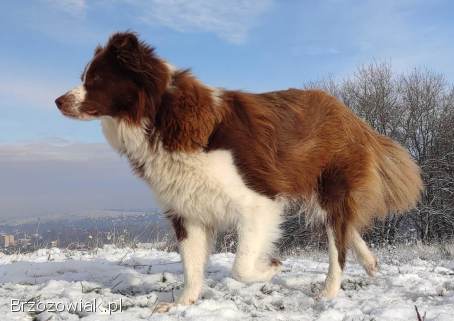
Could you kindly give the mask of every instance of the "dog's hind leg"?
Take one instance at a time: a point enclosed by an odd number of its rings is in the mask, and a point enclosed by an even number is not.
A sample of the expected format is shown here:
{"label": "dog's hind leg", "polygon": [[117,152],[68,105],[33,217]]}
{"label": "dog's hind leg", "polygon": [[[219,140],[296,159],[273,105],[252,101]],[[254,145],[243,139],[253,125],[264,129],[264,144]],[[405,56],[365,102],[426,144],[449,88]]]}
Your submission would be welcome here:
{"label": "dog's hind leg", "polygon": [[337,294],[341,287],[342,276],[342,272],[345,264],[345,251],[346,253],[345,245],[340,244],[339,240],[339,236],[333,227],[327,226],[326,228],[328,241],[329,261],[329,268],[327,276],[325,280],[325,285],[323,290],[321,294],[322,297],[330,298],[334,298]]}
{"label": "dog's hind leg", "polygon": [[359,262],[363,267],[369,276],[373,276],[377,273],[378,269],[377,259],[376,258],[367,245],[356,228],[352,227],[350,229],[350,244],[354,252],[356,257]]}
{"label": "dog's hind leg", "polygon": [[342,272],[345,266],[348,241],[359,261],[369,275],[372,276],[377,272],[377,261],[375,257],[369,249],[367,245],[357,230],[351,225],[347,227],[345,222],[342,224],[327,225],[326,229],[327,233],[329,257],[329,270],[325,282],[325,287],[321,294],[321,296],[328,298],[332,298],[336,297],[341,287],[342,277]]}

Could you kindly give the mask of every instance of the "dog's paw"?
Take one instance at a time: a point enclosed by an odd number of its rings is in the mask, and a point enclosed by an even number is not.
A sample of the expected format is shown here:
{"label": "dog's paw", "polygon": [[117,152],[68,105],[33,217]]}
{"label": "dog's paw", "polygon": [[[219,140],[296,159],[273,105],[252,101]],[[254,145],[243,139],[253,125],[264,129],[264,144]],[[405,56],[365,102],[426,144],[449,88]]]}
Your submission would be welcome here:
{"label": "dog's paw", "polygon": [[183,293],[177,300],[177,304],[184,305],[190,305],[195,304],[195,303],[197,300],[197,296],[186,295]]}
{"label": "dog's paw", "polygon": [[324,299],[333,299],[337,296],[341,289],[341,280],[337,278],[332,278],[328,275],[325,281],[323,288],[316,297],[317,300]]}
{"label": "dog's paw", "polygon": [[271,258],[270,263],[271,266],[280,267],[282,266],[282,262],[279,259],[275,258]]}
{"label": "dog's paw", "polygon": [[234,267],[234,269],[232,272],[232,276],[237,280],[244,283],[267,282],[271,280],[275,275],[281,271],[282,267],[282,263],[278,259],[272,258],[269,263],[261,264],[254,269],[242,269],[238,267]]}
{"label": "dog's paw", "polygon": [[379,269],[378,261],[376,257],[374,255],[373,260],[364,264],[363,265],[364,268],[367,274],[371,277],[373,277],[378,273]]}
{"label": "dog's paw", "polygon": [[320,300],[324,299],[328,299],[328,300],[336,298],[339,292],[339,289],[332,288],[328,287],[326,287],[320,291],[315,297],[315,300],[319,301]]}
{"label": "dog's paw", "polygon": [[161,302],[157,304],[156,305],[153,310],[153,313],[167,313],[171,308],[176,306],[176,304],[174,303],[165,302]]}
{"label": "dog's paw", "polygon": [[269,267],[264,271],[268,271],[264,273],[269,275],[267,277],[269,281],[270,280],[277,274],[280,272],[281,272],[283,266],[282,262],[279,259],[273,258],[270,260],[270,264]]}

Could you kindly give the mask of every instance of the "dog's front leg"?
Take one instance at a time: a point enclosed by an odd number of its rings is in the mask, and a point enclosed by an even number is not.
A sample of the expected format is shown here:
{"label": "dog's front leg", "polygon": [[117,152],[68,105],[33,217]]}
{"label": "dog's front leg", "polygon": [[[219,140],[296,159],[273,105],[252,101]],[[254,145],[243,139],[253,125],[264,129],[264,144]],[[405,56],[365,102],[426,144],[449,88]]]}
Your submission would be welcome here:
{"label": "dog's front leg", "polygon": [[184,227],[187,233],[186,238],[180,240],[179,243],[180,254],[183,262],[184,272],[184,289],[177,301],[178,304],[192,304],[196,302],[200,295],[202,289],[204,276],[204,271],[208,256],[212,234],[208,228],[204,226],[199,222],[194,222],[190,220],[184,220]]}
{"label": "dog's front leg", "polygon": [[[178,298],[176,304],[190,305],[195,303],[199,297],[203,287],[204,271],[213,238],[213,231],[198,221],[187,219],[179,215],[172,211],[168,211],[167,215],[171,221],[179,244],[179,251],[183,263],[184,273],[184,287],[182,292]],[[176,303],[170,303],[160,302],[155,309],[158,312],[166,312]]]}
{"label": "dog's front leg", "polygon": [[212,241],[213,233],[211,229],[203,225],[200,221],[183,217],[171,211],[169,217],[170,218],[176,234],[177,239],[179,243],[179,249],[183,264],[184,270],[184,288],[181,294],[177,300],[177,304],[192,304],[196,302],[201,292],[203,284],[204,271]]}

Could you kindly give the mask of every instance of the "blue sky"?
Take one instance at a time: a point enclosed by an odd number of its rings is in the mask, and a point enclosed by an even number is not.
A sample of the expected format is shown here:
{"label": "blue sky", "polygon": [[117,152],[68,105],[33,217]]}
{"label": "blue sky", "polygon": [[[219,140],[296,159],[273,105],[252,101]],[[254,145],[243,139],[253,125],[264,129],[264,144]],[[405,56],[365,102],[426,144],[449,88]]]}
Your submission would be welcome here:
{"label": "blue sky", "polygon": [[[415,67],[425,67],[444,74],[450,83],[454,83],[454,2],[439,0],[379,0],[375,1],[345,0],[306,1],[290,0],[152,0],[146,1],[124,0],[51,0],[10,1],[0,3],[0,176],[15,172],[15,176],[8,175],[12,185],[16,186],[17,195],[0,196],[0,203],[9,202],[9,213],[25,213],[25,207],[17,205],[21,195],[20,186],[27,185],[27,214],[35,207],[47,211],[45,197],[32,192],[38,190],[50,196],[57,192],[59,181],[48,183],[44,177],[38,175],[33,183],[24,173],[35,172],[52,174],[52,166],[67,166],[67,170],[86,178],[92,189],[77,188],[75,199],[85,200],[77,204],[91,204],[86,208],[109,207],[109,195],[117,200],[121,188],[129,192],[124,198],[134,200],[123,207],[147,206],[148,192],[130,173],[124,162],[118,161],[116,172],[124,174],[124,180],[111,184],[119,188],[106,190],[106,172],[101,178],[92,173],[107,159],[92,157],[96,148],[112,162],[117,161],[117,156],[105,150],[104,142],[98,122],[80,122],[63,118],[54,106],[53,99],[79,83],[80,74],[97,44],[103,44],[112,32],[130,29],[139,33],[144,40],[156,47],[159,55],[178,67],[189,68],[203,81],[214,86],[258,92],[302,86],[306,82],[330,76],[340,79],[351,75],[359,65],[377,60],[390,61],[396,71],[405,71]],[[74,202],[69,200],[54,208],[75,207]],[[102,201],[93,196],[97,191],[106,195]],[[60,186],[71,186],[72,182],[68,177]],[[0,190],[6,191],[9,187],[3,179]],[[94,168],[89,176],[86,170],[87,166]],[[0,205],[0,219],[5,211]]]}
{"label": "blue sky", "polygon": [[454,3],[450,1],[391,0],[369,1],[309,1],[237,0],[223,1],[155,0],[145,1],[123,0],[38,0],[34,1],[2,1],[0,8],[0,42],[2,46],[0,53],[0,125],[1,131],[0,142],[7,142],[61,139],[80,142],[103,142],[97,123],[81,123],[62,118],[54,106],[53,99],[77,83],[81,72],[98,43],[104,43],[111,32],[129,29],[137,31],[145,40],[155,46],[160,55],[179,67],[191,67],[198,77],[211,85],[255,91],[261,91],[301,86],[304,82],[328,76],[346,77],[359,65],[377,59],[391,60],[396,70],[404,70],[416,66],[425,66],[445,74],[450,81],[454,79],[452,59],[454,55]]}

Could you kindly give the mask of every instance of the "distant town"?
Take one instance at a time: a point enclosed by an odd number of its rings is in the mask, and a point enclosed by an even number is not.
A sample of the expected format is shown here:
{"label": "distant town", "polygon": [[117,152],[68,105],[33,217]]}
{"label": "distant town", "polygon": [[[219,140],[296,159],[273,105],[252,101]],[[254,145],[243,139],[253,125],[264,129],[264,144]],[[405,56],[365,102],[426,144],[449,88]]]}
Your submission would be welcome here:
{"label": "distant town", "polygon": [[155,242],[168,235],[169,227],[165,219],[157,213],[134,212],[132,213],[115,213],[109,216],[93,217],[75,217],[48,219],[38,219],[32,222],[0,225],[0,251],[6,254],[31,252],[37,249],[54,247],[85,250],[103,246],[104,244],[127,245],[142,242],[146,243]]}

